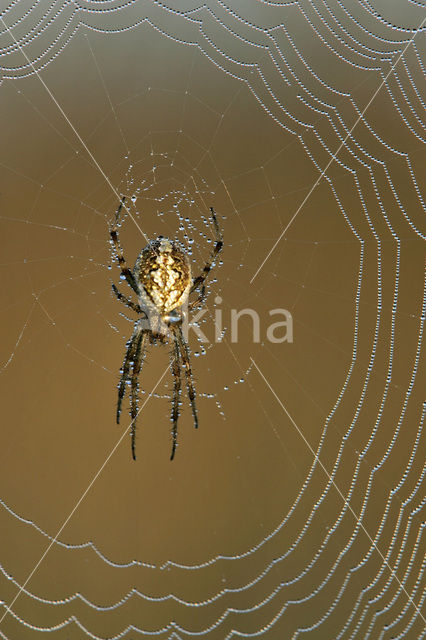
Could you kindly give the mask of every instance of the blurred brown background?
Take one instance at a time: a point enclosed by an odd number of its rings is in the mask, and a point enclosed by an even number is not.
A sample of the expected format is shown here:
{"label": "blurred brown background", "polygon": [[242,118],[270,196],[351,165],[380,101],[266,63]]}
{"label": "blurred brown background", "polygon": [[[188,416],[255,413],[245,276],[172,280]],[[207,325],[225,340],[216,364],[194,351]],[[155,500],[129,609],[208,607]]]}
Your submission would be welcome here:
{"label": "blurred brown background", "polygon": [[[422,630],[421,497],[423,369],[421,355],[424,254],[421,201],[417,189],[423,166],[419,57],[423,33],[411,45],[353,133],[253,282],[253,276],[408,42],[422,17],[414,3],[377,4],[381,20],[354,2],[334,3],[335,23],[330,17],[331,6],[316,2],[285,6],[235,2],[227,7],[212,1],[203,9],[182,17],[148,1],[102,15],[83,13],[85,24],[73,31],[66,8],[54,23],[63,33],[49,54],[53,26],[26,44],[23,37],[30,18],[17,23],[13,31],[3,30],[3,82],[0,86],[0,179],[2,256],[1,355],[2,422],[0,452],[1,600],[9,605],[50,542],[41,531],[55,536],[131,421],[125,412],[120,428],[115,423],[116,388],[127,339],[131,335],[133,314],[111,296],[111,281],[119,283],[119,270],[109,250],[108,227],[118,202],[100,167],[118,193],[133,197],[131,212],[147,237],[176,236],[191,249],[196,274],[211,251],[210,205],[219,213],[225,246],[210,282],[202,331],[213,337],[215,308],[222,310],[225,335],[222,343],[201,345],[190,335],[201,428],[195,432],[184,393],[176,460],[169,462],[171,373],[166,374],[153,397],[147,398],[168,365],[169,348],[151,346],[141,377],[143,406],[137,425],[137,463],[131,460],[129,436],[124,438],[61,533],[26,588],[44,603],[23,592],[0,624],[0,632],[8,639],[42,637],[47,627],[54,638],[141,637],[130,625],[163,638],[205,637],[224,638],[234,630],[246,637],[293,638],[303,629],[312,638],[419,638]],[[294,343],[271,344],[266,338],[270,309],[288,308],[294,320]],[[252,343],[250,319],[241,319],[238,343],[230,342],[230,312],[246,308],[256,310],[261,320],[261,344]],[[131,265],[146,241],[128,215],[121,230],[121,241]],[[68,123],[24,57],[29,56],[68,118]],[[283,408],[251,362],[252,357],[281,401]],[[3,16],[9,27],[19,15],[11,10]],[[78,130],[98,168],[69,125]],[[76,592],[106,612],[81,601]],[[93,31],[121,28],[119,34]],[[312,454],[320,445],[319,464]]]}

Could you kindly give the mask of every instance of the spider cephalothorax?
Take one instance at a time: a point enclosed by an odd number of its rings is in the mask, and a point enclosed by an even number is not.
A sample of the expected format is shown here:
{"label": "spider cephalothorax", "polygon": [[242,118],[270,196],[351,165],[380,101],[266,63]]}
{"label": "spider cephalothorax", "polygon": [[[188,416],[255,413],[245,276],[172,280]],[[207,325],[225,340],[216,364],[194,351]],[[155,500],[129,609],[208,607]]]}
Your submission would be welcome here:
{"label": "spider cephalothorax", "polygon": [[[214,210],[210,209],[216,237],[215,246],[209,260],[198,277],[193,280],[189,260],[183,249],[176,243],[161,236],[150,243],[140,252],[132,272],[127,266],[119,240],[117,228],[119,223],[121,210],[125,202],[123,197],[118,208],[114,223],[110,230],[110,235],[123,276],[138,298],[138,303],[134,303],[121,293],[113,283],[112,287],[117,298],[141,316],[135,323],[135,328],[127,346],[118,389],[117,424],[120,420],[121,407],[127,385],[130,381],[132,456],[136,459],[135,444],[138,392],[138,377],[142,366],[147,340],[164,343],[171,338],[173,342],[173,350],[171,356],[171,369],[174,379],[174,385],[172,407],[172,448],[171,459],[173,459],[177,444],[177,425],[178,421],[181,389],[181,362],[185,370],[186,384],[194,421],[194,427],[198,428],[198,420],[190,360],[189,350],[182,331],[183,307],[191,309],[204,299],[205,289],[204,283],[216,257],[223,245],[221,234]],[[199,288],[201,289],[197,298],[188,304],[189,296]]]}

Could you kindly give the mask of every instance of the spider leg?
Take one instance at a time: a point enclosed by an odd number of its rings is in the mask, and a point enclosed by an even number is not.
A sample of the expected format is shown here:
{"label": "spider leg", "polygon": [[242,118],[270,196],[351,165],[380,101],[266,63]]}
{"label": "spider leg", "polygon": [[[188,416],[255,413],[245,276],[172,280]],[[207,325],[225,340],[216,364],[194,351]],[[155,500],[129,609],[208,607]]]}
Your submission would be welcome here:
{"label": "spider leg", "polygon": [[116,213],[115,220],[110,230],[110,237],[112,242],[114,246],[120,268],[123,275],[130,286],[135,292],[138,296],[138,288],[133,275],[132,271],[128,268],[121,245],[119,240],[117,227],[119,222],[120,216],[121,211],[125,201],[125,197],[123,197],[120,203]]}
{"label": "spider leg", "polygon": [[187,389],[194,420],[194,427],[198,429],[198,419],[195,398],[195,392],[193,384],[189,351],[188,346],[184,338],[181,327],[177,326],[175,330],[178,341],[179,348],[182,360],[185,370]]}
{"label": "spider leg", "polygon": [[172,412],[171,416],[173,424],[172,431],[172,450],[170,460],[173,460],[177,445],[177,433],[179,413],[179,405],[181,390],[181,385],[180,366],[179,362],[180,356],[178,340],[176,333],[173,331],[174,343],[173,351],[171,355],[171,370],[174,378],[173,399]]}
{"label": "spider leg", "polygon": [[210,208],[216,239],[215,245],[213,249],[212,253],[209,259],[205,265],[200,275],[194,279],[189,294],[193,293],[200,285],[204,283],[212,267],[212,265],[216,257],[221,250],[223,246],[223,241],[221,231],[213,207]]}
{"label": "spider leg", "polygon": [[136,347],[136,342],[140,332],[136,328],[129,341],[127,344],[127,349],[125,357],[123,363],[121,376],[118,391],[118,396],[116,416],[116,421],[118,425],[120,422],[121,408],[123,399],[125,394],[126,384],[129,379],[129,373],[131,364],[134,358],[135,351]]}
{"label": "spider leg", "polygon": [[203,283],[201,289],[200,293],[197,298],[188,305],[188,310],[191,310],[203,302],[205,298],[205,292],[206,288],[204,284]]}
{"label": "spider leg", "polygon": [[147,335],[147,331],[143,331],[137,339],[136,347],[133,362],[133,371],[131,379],[131,436],[132,456],[135,461],[136,459],[136,421],[138,413],[138,378],[140,373],[144,355]]}
{"label": "spider leg", "polygon": [[118,300],[122,302],[127,306],[137,313],[146,315],[145,313],[139,305],[140,304],[136,304],[120,292],[114,283],[112,283],[112,289]]}

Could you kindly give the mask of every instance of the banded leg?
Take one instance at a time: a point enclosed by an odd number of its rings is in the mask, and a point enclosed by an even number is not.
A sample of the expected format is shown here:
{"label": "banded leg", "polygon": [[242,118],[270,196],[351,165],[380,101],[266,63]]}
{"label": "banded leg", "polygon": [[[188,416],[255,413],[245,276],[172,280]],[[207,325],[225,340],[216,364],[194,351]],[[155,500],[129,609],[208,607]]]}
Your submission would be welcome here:
{"label": "banded leg", "polygon": [[221,231],[213,207],[210,208],[216,239],[215,245],[210,258],[205,265],[202,272],[199,276],[194,279],[192,286],[189,293],[191,294],[193,292],[202,284],[203,284],[209,273],[212,267],[213,262],[221,250],[223,246],[223,241]]}
{"label": "banded leg", "polygon": [[131,364],[134,358],[136,347],[136,343],[139,336],[139,332],[137,328],[136,328],[127,344],[127,349],[125,357],[123,363],[120,381],[118,391],[118,400],[117,404],[116,421],[118,425],[120,422],[121,408],[123,399],[125,394],[126,384],[129,380],[129,373]]}
{"label": "banded leg", "polygon": [[173,424],[172,431],[172,450],[170,460],[173,460],[177,445],[177,434],[179,414],[179,406],[181,390],[181,381],[179,360],[180,356],[178,343],[175,335],[173,353],[171,359],[171,370],[174,378],[173,399],[171,419]]}
{"label": "banded leg", "polygon": [[120,217],[120,214],[125,201],[125,197],[123,197],[117,210],[114,223],[110,230],[110,237],[115,249],[117,257],[118,262],[122,273],[126,280],[130,286],[135,292],[138,296],[138,288],[134,278],[133,274],[127,265],[121,245],[119,240],[117,228]]}
{"label": "banded leg", "polygon": [[120,292],[114,283],[112,283],[112,289],[114,293],[120,302],[122,302],[127,306],[137,313],[146,315],[145,313],[139,305],[140,304],[136,304]]}
{"label": "banded leg", "polygon": [[136,459],[136,423],[138,412],[138,391],[139,389],[138,380],[145,352],[147,334],[144,330],[138,337],[133,362],[133,371],[131,381],[131,436],[132,456],[135,461]]}
{"label": "banded leg", "polygon": [[177,326],[175,330],[177,335],[180,353],[185,370],[187,389],[194,420],[194,427],[198,429],[198,419],[195,398],[195,392],[193,384],[189,350],[183,335],[181,327]]}
{"label": "banded leg", "polygon": [[188,310],[191,310],[203,302],[205,298],[205,292],[206,288],[204,284],[203,284],[201,288],[201,291],[197,298],[193,301],[188,304]]}

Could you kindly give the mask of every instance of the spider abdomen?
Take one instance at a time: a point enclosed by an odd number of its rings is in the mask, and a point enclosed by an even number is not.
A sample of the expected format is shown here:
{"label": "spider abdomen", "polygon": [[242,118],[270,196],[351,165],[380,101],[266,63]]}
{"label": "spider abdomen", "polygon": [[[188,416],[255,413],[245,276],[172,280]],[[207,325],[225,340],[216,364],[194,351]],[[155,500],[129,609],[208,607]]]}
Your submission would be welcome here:
{"label": "spider abdomen", "polygon": [[162,316],[167,314],[174,309],[183,305],[187,300],[192,281],[190,264],[188,258],[176,243],[160,237],[145,247],[137,259],[134,270],[134,275],[137,282],[146,295],[148,300],[141,300],[142,303],[150,302]]}

